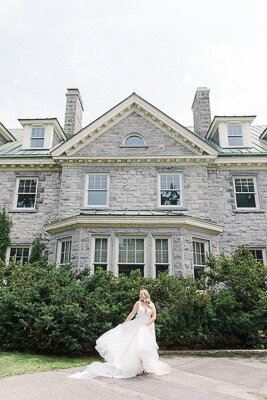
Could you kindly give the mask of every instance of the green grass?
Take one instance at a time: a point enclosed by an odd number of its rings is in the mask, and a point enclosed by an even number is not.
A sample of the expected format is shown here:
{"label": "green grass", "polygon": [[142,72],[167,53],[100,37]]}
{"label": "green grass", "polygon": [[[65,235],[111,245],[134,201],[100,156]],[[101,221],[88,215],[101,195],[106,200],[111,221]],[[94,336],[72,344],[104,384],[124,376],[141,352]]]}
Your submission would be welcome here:
{"label": "green grass", "polygon": [[0,378],[12,375],[28,373],[29,372],[36,372],[47,371],[60,368],[69,368],[77,366],[83,366],[88,364],[94,361],[100,361],[101,359],[97,357],[83,357],[51,356],[38,355],[34,354],[11,352],[0,352]]}

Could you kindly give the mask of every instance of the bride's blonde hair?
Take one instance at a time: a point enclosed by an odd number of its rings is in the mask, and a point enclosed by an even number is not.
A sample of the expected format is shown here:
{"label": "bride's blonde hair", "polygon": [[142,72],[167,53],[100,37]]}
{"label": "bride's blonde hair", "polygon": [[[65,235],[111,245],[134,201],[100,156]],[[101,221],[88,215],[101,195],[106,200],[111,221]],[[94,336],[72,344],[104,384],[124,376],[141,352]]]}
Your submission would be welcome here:
{"label": "bride's blonde hair", "polygon": [[151,300],[149,292],[145,289],[143,289],[139,291],[141,292],[145,295],[145,299],[143,301],[149,306],[147,307],[151,307]]}

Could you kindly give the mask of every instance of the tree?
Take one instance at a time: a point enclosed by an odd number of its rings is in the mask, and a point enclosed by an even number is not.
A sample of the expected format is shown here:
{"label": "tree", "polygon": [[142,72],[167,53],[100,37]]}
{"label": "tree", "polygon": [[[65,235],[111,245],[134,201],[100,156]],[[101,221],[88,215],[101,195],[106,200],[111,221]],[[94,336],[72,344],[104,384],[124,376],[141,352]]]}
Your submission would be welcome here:
{"label": "tree", "polygon": [[5,209],[3,209],[3,210],[0,214],[0,259],[4,260],[7,247],[9,245],[10,241],[9,234],[10,232],[11,222],[8,217],[5,211]]}

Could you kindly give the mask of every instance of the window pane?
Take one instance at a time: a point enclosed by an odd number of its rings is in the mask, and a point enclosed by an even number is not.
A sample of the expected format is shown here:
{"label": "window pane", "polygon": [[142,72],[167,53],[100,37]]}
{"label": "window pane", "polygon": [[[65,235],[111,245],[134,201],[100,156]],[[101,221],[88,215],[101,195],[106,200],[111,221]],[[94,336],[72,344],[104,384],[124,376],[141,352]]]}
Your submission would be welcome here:
{"label": "window pane", "polygon": [[180,191],[172,190],[170,191],[161,191],[161,205],[180,205]]}
{"label": "window pane", "polygon": [[130,275],[131,271],[134,271],[138,269],[141,271],[141,275],[144,276],[144,266],[137,266],[129,264],[130,265],[125,264],[127,265],[119,265],[119,273],[123,273],[128,276]]}
{"label": "window pane", "polygon": [[168,271],[169,268],[168,265],[156,265],[156,278],[158,277],[159,273],[161,273],[167,271]]}
{"label": "window pane", "polygon": [[143,139],[137,136],[131,136],[125,140],[125,145],[144,145],[144,143]]}
{"label": "window pane", "polygon": [[34,208],[35,202],[35,194],[28,194],[30,195],[24,194],[20,194],[18,195],[17,208]]}
{"label": "window pane", "polygon": [[107,192],[105,191],[95,191],[89,190],[88,193],[88,205],[106,205],[107,201]]}
{"label": "window pane", "polygon": [[37,138],[32,138],[31,141],[31,147],[34,148],[44,147],[44,139],[39,138],[35,139]]}
{"label": "window pane", "polygon": [[255,194],[249,193],[251,194],[236,194],[236,199],[238,209],[239,208],[254,208],[256,207]]}
{"label": "window pane", "polygon": [[242,137],[238,137],[237,135],[237,137],[233,136],[234,137],[229,136],[228,138],[229,142],[229,146],[242,146]]}

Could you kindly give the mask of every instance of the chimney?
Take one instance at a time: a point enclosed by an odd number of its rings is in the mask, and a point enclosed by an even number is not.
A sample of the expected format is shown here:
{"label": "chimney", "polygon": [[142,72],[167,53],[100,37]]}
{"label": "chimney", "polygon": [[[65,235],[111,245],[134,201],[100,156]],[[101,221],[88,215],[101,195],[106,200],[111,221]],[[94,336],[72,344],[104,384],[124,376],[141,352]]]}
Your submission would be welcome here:
{"label": "chimney", "polygon": [[211,123],[211,116],[209,96],[210,89],[203,87],[198,87],[192,104],[194,124],[194,132],[198,133],[200,136],[205,137],[205,133],[206,134]]}
{"label": "chimney", "polygon": [[64,129],[65,133],[67,137],[68,138],[72,137],[75,133],[82,129],[82,121],[83,103],[78,89],[67,89],[66,98],[65,122]]}

